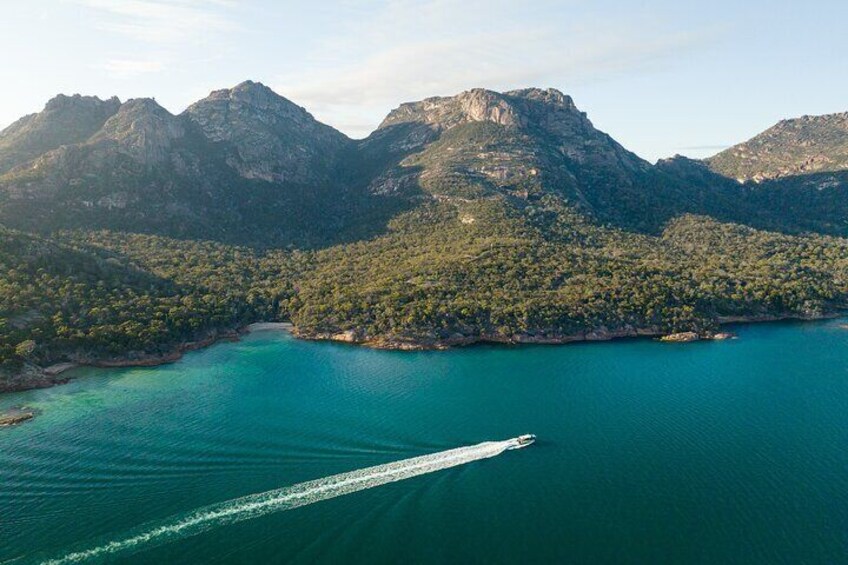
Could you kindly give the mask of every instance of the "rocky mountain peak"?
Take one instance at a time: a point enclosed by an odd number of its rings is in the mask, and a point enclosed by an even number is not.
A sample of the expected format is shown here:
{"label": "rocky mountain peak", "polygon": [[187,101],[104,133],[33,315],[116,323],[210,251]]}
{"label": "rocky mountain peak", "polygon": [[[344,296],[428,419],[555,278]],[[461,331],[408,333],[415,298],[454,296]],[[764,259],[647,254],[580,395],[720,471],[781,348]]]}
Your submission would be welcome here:
{"label": "rocky mountain peak", "polygon": [[164,108],[151,98],[130,99],[121,106],[117,113],[108,120],[97,134],[92,138],[90,142],[115,142],[127,153],[141,163],[151,165],[165,160],[172,143],[185,135],[185,127],[182,121]]}
{"label": "rocky mountain peak", "polygon": [[[209,96],[191,105],[186,111],[189,117],[201,125],[207,135],[216,140],[229,140],[232,134],[223,126],[229,121],[253,121],[255,126],[263,123],[268,127],[284,127],[309,130],[322,130],[325,134],[335,130],[318,122],[305,110],[261,83],[247,80],[232,88],[213,91]],[[337,136],[341,136],[340,132],[335,132]]]}
{"label": "rocky mountain peak", "polygon": [[560,91],[554,88],[543,89],[537,88],[529,88],[525,89],[521,89],[505,92],[506,95],[518,98],[533,100],[554,106],[565,108],[571,110],[577,110],[572,97],[564,94]]}
{"label": "rocky mountain peak", "polygon": [[227,92],[231,98],[239,98],[247,100],[252,100],[258,105],[266,104],[272,102],[277,103],[284,102],[293,106],[297,106],[284,97],[279,95],[263,83],[250,80],[245,80],[229,90],[225,89],[218,92]]}
{"label": "rocky mountain peak", "polygon": [[120,107],[121,103],[119,99],[115,96],[103,101],[98,96],[85,96],[78,94],[71,95],[59,94],[47,102],[44,109],[45,112],[52,112],[70,109],[80,109],[99,110],[114,113]]}
{"label": "rocky mountain peak", "polygon": [[351,142],[344,134],[318,121],[307,111],[258,82],[246,81],[232,88],[214,91],[206,98],[191,105],[186,111],[188,118],[198,125],[208,139],[228,145],[230,149],[229,164],[245,177],[277,182],[282,181],[304,183],[328,181],[328,168],[332,166],[339,151]]}
{"label": "rocky mountain peak", "polygon": [[438,129],[447,130],[464,123],[489,121],[504,126],[518,126],[522,124],[521,117],[503,94],[480,88],[475,88],[450,97],[431,97],[418,102],[403,103],[384,119],[378,128],[383,128],[404,123],[417,123],[426,124]]}
{"label": "rocky mountain peak", "polygon": [[531,88],[500,93],[478,88],[450,97],[439,97],[403,104],[389,114],[378,129],[364,144],[369,147],[383,145],[396,154],[405,154],[402,168],[389,171],[372,184],[372,191],[379,194],[408,192],[416,186],[438,198],[462,198],[467,200],[499,193],[528,200],[538,199],[545,193],[556,192],[601,217],[613,217],[610,204],[635,192],[652,166],[594,127],[585,114],[577,109],[572,98],[555,89]]}
{"label": "rocky mountain peak", "polygon": [[442,130],[447,130],[461,124],[475,122],[490,122],[509,127],[521,127],[550,124],[555,119],[561,119],[565,115],[570,115],[571,119],[586,127],[592,127],[585,114],[579,111],[575,105],[572,98],[555,89],[528,88],[500,93],[480,88],[475,88],[450,97],[435,97],[416,102],[404,103],[388,115],[381,124],[380,128],[406,123],[420,123]]}
{"label": "rocky mountain peak", "polygon": [[277,94],[273,90],[261,83],[248,80],[241,83],[232,88],[212,91],[209,96],[192,105],[189,110],[196,109],[213,102],[238,102],[244,109],[263,110],[271,109],[278,111],[284,109],[293,113],[306,113],[306,110],[296,105],[287,99]]}
{"label": "rocky mountain peak", "polygon": [[108,118],[115,114],[120,106],[120,101],[115,97],[105,100],[92,96],[82,96],[78,94],[70,96],[60,94],[49,101],[42,112],[26,116],[11,125],[0,133],[0,173],[30,160],[46,152],[61,146],[84,142],[100,128]]}

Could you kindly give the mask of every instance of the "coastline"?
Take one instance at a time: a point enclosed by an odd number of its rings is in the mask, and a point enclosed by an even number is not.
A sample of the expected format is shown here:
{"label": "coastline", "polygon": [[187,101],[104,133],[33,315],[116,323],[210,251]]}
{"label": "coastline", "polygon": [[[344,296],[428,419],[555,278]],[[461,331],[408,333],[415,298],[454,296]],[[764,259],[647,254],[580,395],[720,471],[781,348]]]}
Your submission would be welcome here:
{"label": "coastline", "polygon": [[288,322],[257,322],[235,329],[218,331],[202,339],[179,344],[172,351],[162,354],[135,353],[122,358],[98,359],[81,359],[73,361],[64,361],[44,367],[29,365],[22,371],[11,378],[9,383],[4,386],[0,383],[0,394],[51,387],[67,383],[71,379],[63,373],[81,367],[110,368],[133,367],[153,367],[177,362],[188,352],[202,349],[223,341],[237,342],[243,334],[262,331],[290,331],[293,326]]}
{"label": "coastline", "polygon": [[[30,365],[0,386],[0,394],[51,387],[67,383],[71,378],[64,373],[78,367],[112,368],[131,367],[152,367],[177,362],[188,352],[206,348],[222,341],[238,341],[244,334],[263,331],[287,331],[299,339],[314,341],[332,341],[382,350],[409,351],[422,351],[443,350],[480,344],[511,345],[558,345],[582,342],[598,342],[629,338],[653,338],[668,343],[682,343],[711,340],[723,340],[735,337],[732,333],[717,331],[701,333],[689,332],[670,334],[655,327],[647,328],[628,328],[612,330],[605,328],[560,335],[517,334],[512,336],[485,334],[471,336],[460,334],[455,334],[446,338],[415,338],[403,336],[385,336],[374,338],[364,338],[353,331],[332,333],[326,332],[304,332],[289,322],[255,322],[236,329],[218,331],[203,339],[181,343],[170,352],[163,354],[146,354],[138,352],[122,358],[102,359],[83,359],[58,363],[45,367]],[[841,317],[845,311],[835,311],[812,315],[789,314],[777,315],[727,316],[716,318],[719,325],[790,321],[817,321]]]}
{"label": "coastline", "polygon": [[[387,336],[372,338],[362,337],[352,330],[337,333],[323,332],[310,333],[293,328],[292,332],[295,337],[312,341],[331,341],[384,350],[415,351],[442,350],[479,344],[514,345],[532,344],[543,345],[558,345],[581,342],[595,342],[629,338],[652,338],[668,343],[683,343],[697,341],[726,340],[735,337],[732,333],[720,330],[701,333],[687,331],[676,333],[669,333],[656,327],[644,328],[629,327],[621,329],[611,330],[603,327],[592,330],[560,335],[517,334],[510,336],[483,334],[471,336],[460,334],[455,334],[446,338],[413,338],[402,336]],[[772,315],[726,316],[716,318],[718,326],[786,321],[818,321],[838,318],[844,315],[845,311],[834,311],[812,315],[792,314]]]}

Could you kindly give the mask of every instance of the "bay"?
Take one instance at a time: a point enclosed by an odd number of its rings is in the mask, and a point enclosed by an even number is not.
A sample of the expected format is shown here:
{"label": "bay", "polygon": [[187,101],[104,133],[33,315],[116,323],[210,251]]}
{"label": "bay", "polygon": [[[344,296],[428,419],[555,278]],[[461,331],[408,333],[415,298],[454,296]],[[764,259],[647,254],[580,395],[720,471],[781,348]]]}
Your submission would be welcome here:
{"label": "bay", "polygon": [[539,436],[534,446],[322,501],[209,528],[164,544],[143,545],[101,559],[130,563],[340,563],[673,563],[842,563],[848,554],[848,333],[838,320],[814,323],[776,323],[738,327],[739,340],[680,344],[635,340],[561,346],[479,346],[442,352],[389,352],[329,343],[303,342],[279,332],[257,332],[236,343],[226,343],[188,354],[181,362],[161,367],[107,370],[77,369],[70,385],[0,397],[0,408],[25,404],[41,411],[33,421],[0,432],[0,562],[39,562],[123,539],[127,534],[212,505],[340,473],[526,433]]}

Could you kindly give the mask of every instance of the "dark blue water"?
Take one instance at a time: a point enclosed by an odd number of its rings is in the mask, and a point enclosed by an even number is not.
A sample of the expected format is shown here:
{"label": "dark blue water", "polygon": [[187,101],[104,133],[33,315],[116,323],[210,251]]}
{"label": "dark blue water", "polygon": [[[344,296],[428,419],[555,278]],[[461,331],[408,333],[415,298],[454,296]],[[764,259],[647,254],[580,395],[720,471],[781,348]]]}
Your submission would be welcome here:
{"label": "dark blue water", "polygon": [[273,511],[235,523],[210,524],[199,534],[101,556],[102,560],[136,563],[228,563],[233,562],[406,563],[847,563],[848,550],[848,332],[835,322],[738,327],[739,340],[679,345],[642,340],[546,347],[476,347],[445,352],[382,352],[334,344],[302,342],[271,331],[190,354],[178,364],[150,369],[80,370],[71,385],[0,397],[0,407],[24,404],[43,410],[37,420],[0,432],[0,560],[38,561],[106,545],[204,507],[314,479],[425,454],[533,432],[540,438],[533,447],[294,508]]}

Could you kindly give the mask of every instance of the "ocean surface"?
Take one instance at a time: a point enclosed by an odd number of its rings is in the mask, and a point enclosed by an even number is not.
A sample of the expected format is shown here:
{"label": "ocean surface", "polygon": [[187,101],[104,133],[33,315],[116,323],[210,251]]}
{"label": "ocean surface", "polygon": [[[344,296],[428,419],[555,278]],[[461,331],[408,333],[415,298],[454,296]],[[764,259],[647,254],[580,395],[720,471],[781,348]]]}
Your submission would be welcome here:
{"label": "ocean surface", "polygon": [[[637,340],[558,346],[480,346],[443,352],[382,352],[339,344],[302,342],[270,330],[192,353],[176,364],[153,368],[109,370],[78,369],[70,385],[0,397],[0,409],[24,404],[42,411],[34,421],[0,431],[0,562],[239,563],[803,563],[848,564],[848,331],[835,322],[762,324],[734,328],[739,340],[682,344]],[[537,444],[512,451],[504,441],[524,433],[537,434]]]}

